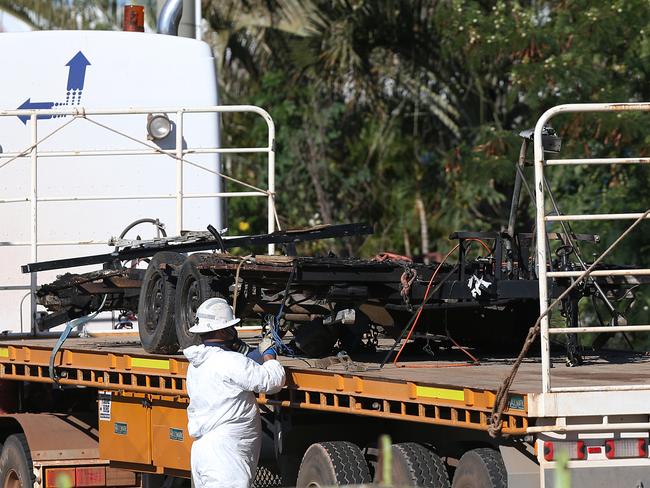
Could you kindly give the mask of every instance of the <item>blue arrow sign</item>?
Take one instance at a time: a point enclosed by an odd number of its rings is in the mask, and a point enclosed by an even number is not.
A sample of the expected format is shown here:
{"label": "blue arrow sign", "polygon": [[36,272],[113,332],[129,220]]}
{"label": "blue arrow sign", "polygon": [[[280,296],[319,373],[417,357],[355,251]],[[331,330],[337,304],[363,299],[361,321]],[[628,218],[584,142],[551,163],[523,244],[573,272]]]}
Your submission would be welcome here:
{"label": "blue arrow sign", "polygon": [[[31,98],[29,98],[18,107],[18,110],[27,109],[25,110],[36,109],[50,109],[54,106],[54,102],[31,102]],[[28,115],[17,116],[25,125],[30,118],[31,117]],[[52,115],[38,115],[37,118],[40,119],[48,119],[52,118]]]}
{"label": "blue arrow sign", "polygon": [[69,66],[69,74],[67,84],[67,90],[82,90],[84,85],[86,69],[90,64],[90,63],[80,50],[65,66]]}
{"label": "blue arrow sign", "polygon": [[[66,106],[70,104],[70,98],[72,97],[72,105],[76,105],[80,103],[82,90],[84,86],[86,70],[90,63],[80,50],[70,60],[65,66],[69,66],[69,71],[67,83],[67,94],[65,102],[32,102],[30,97],[17,109],[52,109],[53,107]],[[18,117],[25,125],[30,118],[30,115],[23,115]],[[38,115],[37,119],[49,119],[53,117],[52,115]]]}

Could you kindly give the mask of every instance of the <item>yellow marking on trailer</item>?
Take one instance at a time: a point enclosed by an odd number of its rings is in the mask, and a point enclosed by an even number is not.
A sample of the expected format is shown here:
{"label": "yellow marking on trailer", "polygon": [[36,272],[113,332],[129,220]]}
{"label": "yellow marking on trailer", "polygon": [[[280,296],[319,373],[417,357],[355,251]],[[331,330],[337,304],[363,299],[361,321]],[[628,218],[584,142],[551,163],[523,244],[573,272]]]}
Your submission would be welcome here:
{"label": "yellow marking on trailer", "polygon": [[429,387],[421,386],[416,386],[416,393],[418,397],[425,398],[432,398],[448,400],[464,401],[464,390],[456,390],[440,388]]}
{"label": "yellow marking on trailer", "polygon": [[8,358],[9,356],[9,349],[7,348],[0,348],[0,357],[4,358]]}
{"label": "yellow marking on trailer", "polygon": [[131,358],[131,367],[140,367],[154,369],[159,369],[170,370],[170,361],[168,360],[153,359],[139,358]]}

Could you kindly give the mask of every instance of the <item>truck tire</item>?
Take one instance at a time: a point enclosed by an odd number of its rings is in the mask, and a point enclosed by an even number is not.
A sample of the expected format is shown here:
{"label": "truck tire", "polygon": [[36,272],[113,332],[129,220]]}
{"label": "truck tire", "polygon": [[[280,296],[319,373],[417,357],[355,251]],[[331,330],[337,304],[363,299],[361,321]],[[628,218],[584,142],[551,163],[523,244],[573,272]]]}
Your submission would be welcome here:
{"label": "truck tire", "polygon": [[490,448],[480,448],[466,452],[461,458],[453,478],[452,488],[507,488],[507,474],[506,469],[500,454],[496,451]]}
{"label": "truck tire", "polygon": [[31,488],[34,484],[33,465],[30,450],[26,438],[24,434],[14,434],[9,436],[6,440],[0,456],[0,486],[14,488]]}
{"label": "truck tire", "polygon": [[141,287],[138,305],[138,325],[141,342],[144,349],[149,353],[172,354],[178,351],[179,344],[176,335],[174,316],[175,293],[177,278],[172,271],[180,268],[186,258],[183,254],[165,251],[156,253],[152,258],[146,271]]}
{"label": "truck tire", "polygon": [[416,443],[400,443],[392,446],[392,483],[396,486],[411,486],[425,488],[449,488],[450,484],[449,477],[444,463],[437,454],[423,445]]}
{"label": "truck tire", "polygon": [[219,297],[225,298],[224,295],[212,289],[211,284],[211,279],[200,272],[197,268],[195,263],[200,258],[201,254],[196,254],[188,257],[181,267],[176,288],[175,303],[175,326],[176,334],[181,349],[200,343],[200,339],[198,335],[189,332],[188,330],[194,323],[197,308],[208,298]]}
{"label": "truck tire", "polygon": [[296,488],[317,488],[329,486],[341,486],[361,484],[371,482],[370,472],[366,461],[360,449],[355,444],[345,441],[314,443],[307,450],[302,460],[299,470]]}

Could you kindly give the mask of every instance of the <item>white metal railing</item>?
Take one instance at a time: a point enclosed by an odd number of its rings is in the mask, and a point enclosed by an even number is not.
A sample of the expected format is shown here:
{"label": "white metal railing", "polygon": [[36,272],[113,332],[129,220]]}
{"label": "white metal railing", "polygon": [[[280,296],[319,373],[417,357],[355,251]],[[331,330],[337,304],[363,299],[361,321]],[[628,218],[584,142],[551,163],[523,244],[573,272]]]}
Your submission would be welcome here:
{"label": "white metal railing", "polygon": [[[176,231],[178,235],[183,229],[183,204],[186,199],[199,199],[249,197],[267,197],[267,230],[270,234],[275,231],[278,221],[275,205],[275,125],[270,115],[262,108],[250,105],[231,105],[189,108],[167,107],[157,107],[93,110],[87,110],[82,107],[39,110],[0,110],[0,117],[28,117],[28,129],[30,133],[30,145],[22,151],[16,152],[0,153],[0,179],[3,167],[25,160],[30,162],[30,183],[29,194],[21,198],[0,198],[0,204],[25,202],[30,204],[30,238],[29,242],[15,241],[0,242],[0,246],[30,246],[30,258],[33,263],[38,261],[38,248],[42,246],[105,244],[109,241],[84,240],[74,241],[38,241],[38,202],[53,202],[137,200],[176,200]],[[170,161],[176,164],[176,187],[174,193],[136,194],[99,196],[95,195],[75,195],[60,197],[39,197],[38,186],[39,160],[46,158],[75,158],[105,156],[168,156]],[[235,112],[256,114],[264,120],[267,126],[267,145],[258,147],[226,147],[196,148],[184,147],[184,117],[188,114],[220,114]],[[39,146],[46,140],[52,140],[60,130],[79,120],[85,120],[142,147],[142,149],[78,150],[42,150]],[[194,155],[221,154],[256,154],[265,154],[267,162],[267,188],[260,188],[192,161],[187,157]],[[132,135],[105,124],[106,117],[114,116],[160,114],[175,116],[175,148],[163,149],[149,141],[136,138]],[[186,164],[246,187],[248,191],[219,191],[211,193],[185,193],[183,184],[184,170]],[[35,317],[36,305],[34,294],[37,284],[36,274],[32,272],[30,285],[0,284],[0,291],[19,290],[31,290],[31,317]],[[39,130],[42,116],[55,116],[72,117],[66,122],[39,139]],[[273,255],[275,248],[272,244],[268,246],[268,253]],[[102,121],[94,120],[94,116],[103,116]]]}
{"label": "white metal railing", "polygon": [[[551,382],[550,345],[550,334],[574,334],[609,332],[637,332],[650,331],[650,325],[641,325],[578,327],[567,327],[549,328],[548,278],[568,278],[581,276],[585,271],[547,271],[546,223],[551,222],[613,220],[623,220],[649,218],[649,214],[636,212],[632,213],[569,215],[546,215],[545,204],[545,188],[547,184],[544,177],[545,166],[621,164],[650,164],[650,158],[598,158],[576,159],[550,159],[546,161],[542,141],[542,130],[552,118],[559,114],[589,112],[650,111],[650,103],[624,103],[622,104],[572,104],[556,106],[545,112],[537,122],[534,133],[534,154],[535,176],[537,264],[539,283],[540,313],[542,317],[540,324],[542,371],[542,393],[579,392],[641,390],[650,389],[650,384],[638,385],[600,385],[572,387],[553,387]],[[637,276],[650,275],[650,269],[621,269],[595,270],[590,273],[591,276]]]}

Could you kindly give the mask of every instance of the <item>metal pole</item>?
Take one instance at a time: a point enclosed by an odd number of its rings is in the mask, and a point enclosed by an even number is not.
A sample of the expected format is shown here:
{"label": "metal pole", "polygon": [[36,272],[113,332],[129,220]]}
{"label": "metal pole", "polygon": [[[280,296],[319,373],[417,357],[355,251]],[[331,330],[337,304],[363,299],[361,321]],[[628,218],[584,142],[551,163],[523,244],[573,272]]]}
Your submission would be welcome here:
{"label": "metal pole", "polygon": [[[511,238],[514,239],[517,213],[518,209],[523,177],[522,172],[516,167],[515,185],[514,185],[507,231]],[[523,169],[525,163],[525,159],[528,146],[528,140],[524,139],[521,144],[519,159],[517,163],[519,168]]]}
{"label": "metal pole", "polygon": [[180,235],[183,227],[183,112],[178,110],[176,118],[176,189],[176,229],[177,235]]}
{"label": "metal pole", "polygon": [[508,253],[506,261],[508,272],[512,272],[514,257],[512,253],[515,236],[516,219],[519,203],[523,177],[523,168],[525,163],[525,159],[528,146],[528,140],[524,139],[520,148],[520,155],[515,167],[515,181],[511,203],[510,212],[508,223],[507,231],[509,238],[505,240],[505,246]]}
{"label": "metal pole", "polygon": [[[266,119],[269,133],[268,138],[268,189],[269,193],[268,198],[267,218],[268,220],[267,224],[268,234],[275,232],[275,149],[275,127],[270,115],[267,114],[263,116]],[[275,254],[275,244],[268,244],[268,254],[271,255]]]}
{"label": "metal pole", "polygon": [[195,7],[194,11],[195,19],[195,37],[198,41],[202,40],[202,4],[201,0],[195,0]]}
{"label": "metal pole", "polygon": [[534,158],[535,180],[536,226],[537,267],[538,269],[540,312],[543,316],[540,325],[540,334],[542,369],[542,393],[549,393],[551,389],[550,364],[549,317],[545,313],[548,306],[547,272],[546,225],[545,217],[544,182],[543,168],[544,164],[544,154],[542,142],[542,130],[549,116],[547,111],[537,122],[534,133]]}
{"label": "metal pole", "polygon": [[[38,140],[37,115],[33,112],[30,117],[32,150],[31,151],[31,188],[30,199],[31,221],[31,258],[32,262],[37,262],[38,258],[38,212],[37,214],[38,206],[37,194],[38,186],[38,168],[37,163],[38,157],[37,144]],[[37,273],[32,273],[30,277],[30,330],[34,335],[36,332],[36,325],[35,321],[37,304],[36,301]]]}

